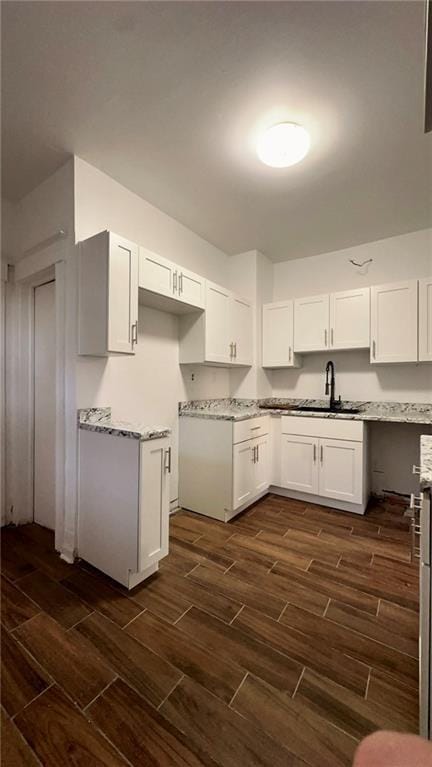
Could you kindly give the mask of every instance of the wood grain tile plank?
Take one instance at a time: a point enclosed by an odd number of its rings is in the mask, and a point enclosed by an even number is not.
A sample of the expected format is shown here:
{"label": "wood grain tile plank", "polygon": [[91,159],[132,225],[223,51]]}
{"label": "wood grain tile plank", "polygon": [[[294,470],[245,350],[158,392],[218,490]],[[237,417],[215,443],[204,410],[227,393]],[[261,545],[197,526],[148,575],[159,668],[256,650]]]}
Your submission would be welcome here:
{"label": "wood grain tile plank", "polygon": [[2,683],[1,688],[1,703],[8,715],[13,716],[50,685],[52,681],[45,669],[41,668],[13,636],[3,629],[2,633],[1,674]]}
{"label": "wood grain tile plank", "polygon": [[117,680],[88,708],[88,714],[99,728],[134,767],[142,767],[147,764],[156,767],[217,767],[216,762],[206,753],[200,749],[192,749],[186,736],[121,680]]}
{"label": "wood grain tile plank", "polygon": [[[380,669],[395,676],[408,685],[416,687],[418,683],[418,660],[378,641],[368,638],[357,632],[324,617],[315,616],[308,612],[292,605],[288,605],[281,619],[281,623],[305,635],[305,642],[310,637],[327,648],[332,648],[371,667]],[[321,669],[315,669],[322,673]],[[333,677],[334,681],[340,681]]]}
{"label": "wood grain tile plank", "polygon": [[193,608],[177,622],[178,628],[192,637],[199,636],[199,641],[205,645],[211,653],[237,665],[270,683],[279,690],[292,694],[300,677],[303,667],[301,663],[285,656],[271,647],[232,626],[227,625],[197,608]]}
{"label": "wood grain tile plank", "polygon": [[409,731],[409,726],[406,717],[396,715],[383,705],[373,704],[345,687],[337,684],[322,676],[307,669],[303,675],[295,695],[295,699],[300,701],[328,721],[356,739],[360,739],[379,729]]}
{"label": "wood grain tile plank", "polygon": [[419,698],[417,690],[403,685],[404,684],[395,685],[394,679],[376,669],[372,669],[367,692],[367,701],[373,704],[383,706],[389,711],[394,713],[399,720],[401,716],[406,724],[406,729],[414,733],[418,733],[419,723]]}
{"label": "wood grain tile plank", "polygon": [[201,545],[201,538],[197,543],[193,544],[185,542],[178,541],[172,544],[172,551],[195,561],[195,563],[205,564],[210,567],[214,567],[223,571],[233,564],[233,560],[223,555],[213,548],[211,543]]}
{"label": "wood grain tile plank", "polygon": [[2,574],[7,577],[10,581],[14,581],[27,574],[35,571],[35,567],[26,556],[26,552],[23,546],[19,546],[17,538],[17,528],[3,528],[1,536],[1,552],[0,565]]}
{"label": "wood grain tile plank", "polygon": [[[234,621],[232,625],[248,635],[255,640],[259,641],[290,658],[299,664],[313,669],[336,682],[361,695],[365,693],[369,673],[366,665],[351,657],[346,657],[340,650],[332,648],[328,642],[324,642],[313,634],[306,636],[298,630],[284,623],[275,621],[251,609],[246,606]],[[287,609],[299,609],[289,605]],[[307,613],[311,618],[316,619],[311,613]]]}
{"label": "wood grain tile plank", "polygon": [[184,732],[192,747],[211,754],[221,767],[238,767],[242,765],[253,765],[257,767],[305,767],[304,761],[299,759],[274,740],[262,730],[255,727],[252,723],[235,712],[190,679],[185,677],[161,707],[161,713],[167,718],[180,730]]}
{"label": "wood grain tile plank", "polygon": [[[320,561],[327,562],[336,566],[340,557],[340,551],[333,546],[324,545],[321,539],[321,534],[319,537],[305,532],[289,530],[283,539],[283,545],[285,552],[292,553],[311,559],[320,558]],[[270,533],[263,532],[259,534],[259,540],[274,546],[280,545],[280,541],[277,537]],[[284,561],[281,556],[281,561]]]}
{"label": "wood grain tile plank", "polygon": [[320,534],[320,538],[325,542],[340,546],[342,555],[358,551],[364,550],[383,555],[399,561],[406,562],[410,561],[410,553],[408,547],[398,542],[389,541],[380,537],[370,536],[358,533],[354,536],[340,538],[329,532],[324,531]]}
{"label": "wood grain tile plank", "polygon": [[185,575],[191,571],[197,564],[195,560],[179,554],[178,552],[173,552],[171,545],[168,556],[161,560],[159,564],[159,572],[173,572],[181,575]]}
{"label": "wood grain tile plank", "polygon": [[104,660],[109,667],[119,675],[132,687],[157,707],[183,675],[176,669],[161,657],[143,645],[102,615],[94,613],[83,621],[72,631],[77,632],[89,642]]}
{"label": "wood grain tile plank", "polygon": [[112,671],[102,660],[93,647],[89,644],[73,629],[66,631],[53,619],[44,614],[40,614],[17,629],[14,633],[25,647],[49,674],[70,696],[79,706],[85,706],[116,676]]}
{"label": "wood grain tile plank", "polygon": [[75,594],[68,590],[60,583],[52,579],[44,573],[38,571],[18,580],[16,585],[43,610],[65,628],[69,628],[90,613],[91,611]]}
{"label": "wood grain tile plank", "polygon": [[44,767],[59,767],[59,765],[94,765],[100,767],[125,767],[127,763],[102,735],[69,700],[58,687],[53,686],[21,712],[14,721],[40,760]]}
{"label": "wood grain tile plank", "polygon": [[275,561],[279,561],[293,565],[301,569],[306,570],[311,562],[311,557],[296,551],[288,550],[286,546],[285,539],[281,538],[277,544],[269,542],[258,537],[253,539],[239,534],[235,534],[232,539],[233,543],[242,547],[259,553]]}
{"label": "wood grain tile plank", "polygon": [[384,625],[390,630],[394,631],[411,640],[418,643],[419,631],[419,616],[416,611],[410,610],[393,603],[384,600],[380,600],[377,617],[378,622]]}
{"label": "wood grain tile plank", "polygon": [[40,570],[57,581],[66,577],[73,572],[73,565],[67,563],[60,558],[60,554],[54,550],[53,544],[49,543],[44,533],[41,534],[35,531],[38,529],[45,530],[37,525],[26,525],[18,527],[14,541],[14,545],[19,553],[36,569]]}
{"label": "wood grain tile plank", "polygon": [[2,716],[1,731],[1,763],[6,767],[40,767],[40,762],[34,753],[26,742],[12,720],[5,720]]}
{"label": "wood grain tile plank", "polygon": [[170,532],[169,537],[172,542],[181,541],[179,542],[185,541],[191,543],[193,543],[198,540],[201,536],[200,534],[181,527],[170,527]]}
{"label": "wood grain tile plank", "polygon": [[261,553],[256,551],[252,548],[247,548],[236,543],[233,536],[230,540],[225,543],[220,549],[222,553],[233,559],[236,564],[240,562],[245,563],[254,567],[256,571],[259,571],[265,574],[274,565],[277,560],[271,557],[266,556]]}
{"label": "wood grain tile plank", "polygon": [[255,727],[264,729],[270,736],[284,745],[298,757],[304,759],[308,764],[323,767],[350,767],[357,744],[355,739],[346,734],[297,700],[281,693],[260,680],[248,675],[232,702],[232,708],[250,720]]}
{"label": "wood grain tile plank", "polygon": [[104,615],[120,626],[124,626],[141,612],[143,608],[137,603],[106,583],[103,579],[82,570],[77,570],[68,578],[62,581],[62,585],[74,594],[92,609]]}
{"label": "wood grain tile plank", "polygon": [[302,573],[297,569],[278,562],[273,568],[271,572],[277,574],[280,578],[284,578],[289,582],[294,582],[303,586],[307,589],[311,589],[329,598],[337,599],[374,615],[376,614],[379,600],[377,596],[362,591],[346,583],[343,576],[339,579],[334,567],[325,568],[321,567],[318,574],[314,571],[319,563],[313,560],[307,573]]}
{"label": "wood grain tile plank", "polygon": [[193,638],[179,629],[156,617],[147,611],[134,620],[125,630],[129,634],[157,654],[161,656],[170,664],[183,672],[223,700],[228,704],[244,677],[244,670],[230,661],[226,660],[211,652],[200,641],[199,635]]}
{"label": "wood grain tile plank", "polygon": [[[189,575],[188,579],[203,586],[207,587],[209,595],[214,599],[217,594],[231,600],[236,600],[237,612],[230,618],[234,618],[242,604],[248,605],[271,617],[278,618],[285,606],[286,601],[266,590],[233,576],[229,570],[226,574],[221,574],[201,565]],[[206,609],[205,605],[201,605],[195,601],[196,606],[201,606]],[[208,612],[215,612],[207,608]]]}
{"label": "wood grain tile plank", "polygon": [[5,578],[1,577],[1,621],[8,631],[15,628],[38,613],[40,609],[34,603],[17,588]]}
{"label": "wood grain tile plank", "polygon": [[365,613],[341,602],[331,601],[326,612],[326,618],[361,634],[369,638],[415,658],[418,657],[418,637],[414,639],[407,638],[400,633],[395,625],[390,626],[381,621],[376,617]]}
{"label": "wood grain tile plank", "polygon": [[[133,597],[135,601],[169,621],[174,621],[190,607],[194,604],[221,619],[227,622],[231,621],[240,609],[242,603],[234,594],[230,596],[214,589],[209,590],[205,581],[193,578],[194,570],[191,577],[182,577],[172,574],[156,574],[152,579],[145,582],[134,590]],[[203,568],[207,573],[218,572],[211,568]]]}

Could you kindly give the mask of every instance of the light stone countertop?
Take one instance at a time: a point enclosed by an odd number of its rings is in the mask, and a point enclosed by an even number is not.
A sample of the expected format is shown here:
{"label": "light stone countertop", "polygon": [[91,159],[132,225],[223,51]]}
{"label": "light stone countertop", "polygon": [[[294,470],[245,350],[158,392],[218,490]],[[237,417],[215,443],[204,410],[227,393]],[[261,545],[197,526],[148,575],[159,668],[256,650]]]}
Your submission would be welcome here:
{"label": "light stone countertop", "polygon": [[420,439],[420,485],[422,490],[431,489],[432,487],[432,435],[422,435]]}
{"label": "light stone countertop", "polygon": [[[227,399],[215,400],[197,400],[179,403],[179,416],[185,416],[219,420],[240,421],[249,419],[267,414],[304,417],[386,422],[424,424],[432,426],[432,404],[387,402],[357,401],[343,402],[343,406],[351,408],[359,408],[359,413],[317,412],[290,410],[288,405],[297,406],[327,406],[328,402],[324,400],[290,399],[269,398],[258,400]],[[258,405],[272,406],[263,408]]]}
{"label": "light stone countertop", "polygon": [[114,420],[114,422],[111,417],[111,407],[104,408],[92,408],[80,409],[78,412],[78,425],[80,429],[145,441],[152,440],[168,436],[171,434],[171,428],[164,426],[151,426]]}

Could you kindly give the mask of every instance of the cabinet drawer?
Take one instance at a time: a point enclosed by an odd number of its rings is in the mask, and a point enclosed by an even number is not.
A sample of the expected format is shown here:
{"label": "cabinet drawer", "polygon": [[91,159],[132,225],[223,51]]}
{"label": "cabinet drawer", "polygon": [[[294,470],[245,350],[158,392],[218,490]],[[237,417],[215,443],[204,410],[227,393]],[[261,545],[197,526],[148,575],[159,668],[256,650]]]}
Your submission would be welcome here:
{"label": "cabinet drawer", "polygon": [[282,434],[295,434],[304,436],[308,436],[330,438],[350,440],[359,442],[363,441],[364,429],[364,422],[360,421],[313,417],[282,416]]}
{"label": "cabinet drawer", "polygon": [[237,444],[246,440],[260,436],[269,433],[270,429],[270,416],[260,416],[260,417],[238,422],[234,422],[233,427],[233,444]]}

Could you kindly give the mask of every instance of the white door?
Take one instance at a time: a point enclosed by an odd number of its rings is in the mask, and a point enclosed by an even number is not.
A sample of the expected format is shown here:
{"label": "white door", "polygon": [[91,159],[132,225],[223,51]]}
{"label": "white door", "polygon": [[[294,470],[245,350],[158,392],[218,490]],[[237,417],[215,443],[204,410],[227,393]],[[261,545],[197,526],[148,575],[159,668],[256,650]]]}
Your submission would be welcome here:
{"label": "white door", "polygon": [[318,439],[313,437],[282,434],[282,441],[281,466],[281,486],[302,492],[318,494]]}
{"label": "white door", "polygon": [[47,528],[55,529],[55,464],[56,460],[55,439],[56,391],[56,322],[55,299],[55,282],[51,281],[34,289],[34,521]]}
{"label": "white door", "polygon": [[233,510],[241,506],[253,497],[253,465],[254,453],[252,447],[252,440],[247,441],[233,446]]}
{"label": "white door", "polygon": [[127,353],[133,353],[137,335],[138,297],[138,246],[115,235],[110,234],[109,257],[108,302],[108,352]]}
{"label": "white door", "polygon": [[252,365],[253,314],[251,303],[232,295],[231,302],[231,330],[232,342],[234,343],[233,358],[234,364],[243,365]]}
{"label": "white door", "polygon": [[370,288],[361,288],[359,289],[330,294],[330,348],[337,349],[368,348],[370,344]]}
{"label": "white door", "polygon": [[419,361],[432,361],[432,277],[419,280]]}
{"label": "white door", "polygon": [[196,274],[182,269],[179,273],[178,280],[178,298],[183,302],[198,308],[204,308],[205,300],[205,283],[203,278]]}
{"label": "white door", "polygon": [[334,439],[319,439],[319,495],[351,503],[362,503],[363,468],[363,443]]}
{"label": "white door", "polygon": [[282,367],[291,367],[295,366],[294,344],[294,302],[291,300],[287,301],[263,305],[263,314],[262,363],[263,367],[275,368]]}
{"label": "white door", "polygon": [[207,281],[206,286],[205,336],[205,361],[211,362],[228,363],[232,362],[231,355],[230,344],[232,340],[230,337],[230,302],[231,296],[230,292],[221,287]]}
{"label": "white door", "polygon": [[138,533],[139,537],[138,566],[140,572],[168,554],[169,522],[169,476],[171,469],[171,448],[167,439],[159,439],[141,443],[140,458],[140,496]]}
{"label": "white door", "polygon": [[178,271],[176,265],[170,261],[161,257],[157,254],[142,247],[139,248],[139,287],[153,292],[159,294],[172,297],[176,291],[176,280],[178,280]]}
{"label": "white door", "polygon": [[327,350],[329,343],[329,294],[295,299],[294,326],[294,349],[299,352]]}
{"label": "white door", "polygon": [[371,363],[414,362],[418,359],[417,341],[418,343],[417,294],[417,280],[408,281],[371,287]]}
{"label": "white door", "polygon": [[259,437],[252,440],[253,461],[253,495],[259,494],[267,489],[270,485],[271,465],[271,446],[270,435],[264,435],[263,437]]}

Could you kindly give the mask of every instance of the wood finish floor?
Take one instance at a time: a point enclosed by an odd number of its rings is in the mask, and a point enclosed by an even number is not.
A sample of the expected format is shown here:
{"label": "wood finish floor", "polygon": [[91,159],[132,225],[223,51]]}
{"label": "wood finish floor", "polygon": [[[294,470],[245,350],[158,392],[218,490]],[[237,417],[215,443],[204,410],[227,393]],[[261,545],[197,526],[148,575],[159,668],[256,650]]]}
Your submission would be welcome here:
{"label": "wood finish floor", "polygon": [[258,767],[337,767],[351,764],[357,741],[379,727],[416,732],[418,725],[418,568],[410,563],[408,522],[401,505],[375,504],[364,518],[269,495],[228,526],[184,511],[171,517],[171,550],[157,574],[129,593],[83,562],[70,567],[53,550],[53,533],[35,525],[2,529],[2,737],[3,763],[9,767],[44,765],[108,765]]}

